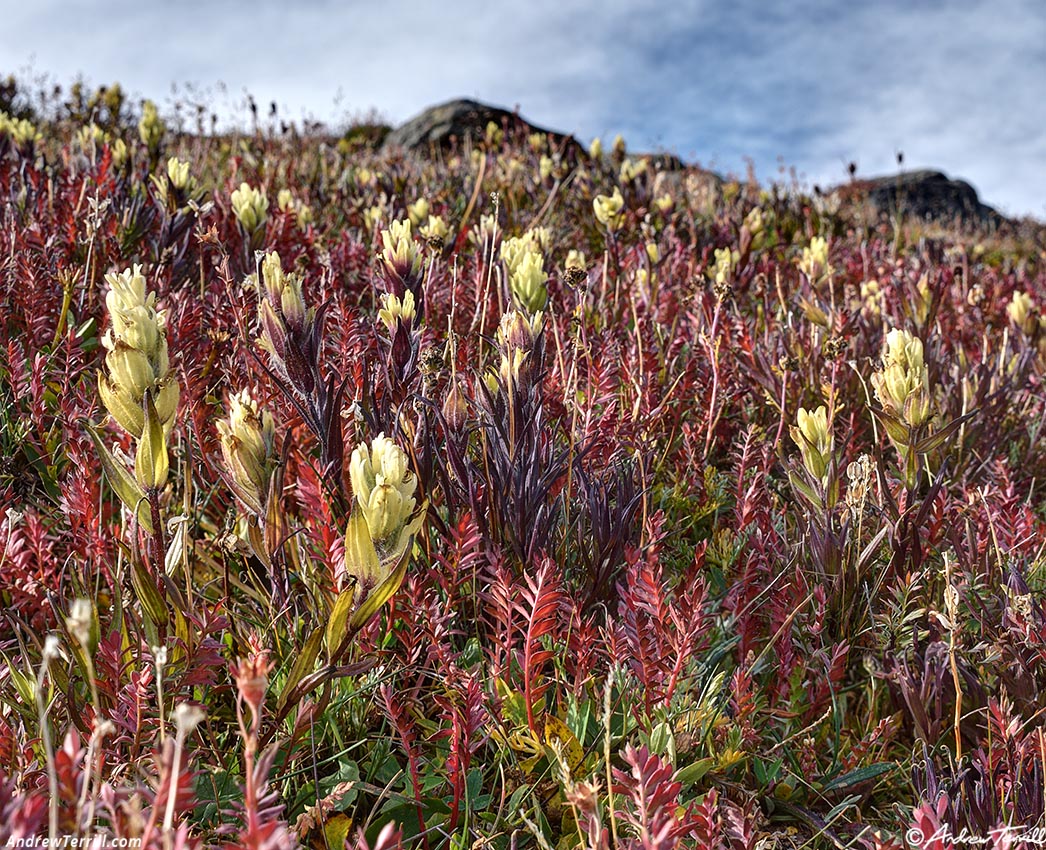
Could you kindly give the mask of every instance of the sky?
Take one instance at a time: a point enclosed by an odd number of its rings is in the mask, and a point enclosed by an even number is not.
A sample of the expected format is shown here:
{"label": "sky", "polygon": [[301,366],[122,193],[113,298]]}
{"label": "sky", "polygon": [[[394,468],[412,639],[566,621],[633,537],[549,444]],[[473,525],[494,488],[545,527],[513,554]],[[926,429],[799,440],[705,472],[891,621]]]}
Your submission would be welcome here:
{"label": "sky", "polygon": [[241,115],[246,90],[264,105],[275,100],[286,118],[310,117],[336,126],[373,108],[395,125],[431,104],[463,96],[514,109],[538,125],[573,133],[583,141],[622,134],[632,151],[666,150],[722,173],[744,174],[750,160],[761,182],[788,179],[793,168],[806,185],[844,182],[849,161],[865,176],[895,173],[897,152],[903,152],[905,168],[934,168],[974,184],[983,200],[1006,214],[1046,217],[1046,3],[1041,0],[790,0],[603,0],[429,1],[279,0],[0,0],[0,73],[44,74],[65,85],[80,75],[92,85],[119,81],[128,92],[170,105],[173,84],[194,86],[221,115]]}

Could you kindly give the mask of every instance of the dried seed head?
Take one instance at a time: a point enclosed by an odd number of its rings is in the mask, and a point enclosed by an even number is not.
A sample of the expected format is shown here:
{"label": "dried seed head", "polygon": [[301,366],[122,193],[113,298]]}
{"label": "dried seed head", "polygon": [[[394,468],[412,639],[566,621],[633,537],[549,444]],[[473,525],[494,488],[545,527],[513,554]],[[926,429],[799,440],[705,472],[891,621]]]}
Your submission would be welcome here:
{"label": "dried seed head", "polygon": [[829,338],[824,344],[823,349],[825,357],[830,360],[835,360],[844,352],[847,346],[847,342],[844,337],[836,335]]}
{"label": "dried seed head", "polygon": [[587,273],[585,269],[577,265],[567,266],[566,273],[566,280],[569,285],[574,288],[580,288],[587,280]]}
{"label": "dried seed head", "polygon": [[728,299],[732,293],[732,288],[731,283],[727,280],[721,280],[717,279],[713,285],[713,294],[715,295],[716,299],[722,301]]}

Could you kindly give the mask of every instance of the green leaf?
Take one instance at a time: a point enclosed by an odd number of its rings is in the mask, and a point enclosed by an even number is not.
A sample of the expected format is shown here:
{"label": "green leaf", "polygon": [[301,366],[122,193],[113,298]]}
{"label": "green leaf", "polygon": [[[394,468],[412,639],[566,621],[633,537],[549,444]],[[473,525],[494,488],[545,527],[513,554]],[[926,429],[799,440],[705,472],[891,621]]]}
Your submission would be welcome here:
{"label": "green leaf", "polygon": [[685,786],[696,783],[708,773],[714,765],[715,760],[711,758],[703,758],[678,770],[675,775],[675,780],[681,783]]}
{"label": "green leaf", "polygon": [[135,462],[135,473],[138,485],[147,492],[158,490],[166,483],[169,467],[169,463],[165,437],[162,424],[157,413],[151,394],[148,390],[145,394],[144,411],[144,424],[142,436],[138,444]]}
{"label": "green leaf", "polygon": [[653,728],[650,734],[649,741],[649,748],[652,753],[661,756],[667,756],[671,757],[675,749],[673,732],[670,724],[662,721]]}
{"label": "green leaf", "polygon": [[356,587],[352,586],[342,591],[336,600],[326,627],[326,643],[328,659],[333,660],[336,656],[346,633],[349,617],[356,594]]}
{"label": "green leaf", "polygon": [[788,476],[790,482],[794,489],[808,501],[811,505],[816,507],[820,505],[820,500],[816,492],[794,471],[789,471]]}
{"label": "green leaf", "polygon": [[291,668],[289,675],[278,700],[278,709],[282,709],[288,696],[307,673],[311,672],[324,639],[324,631],[323,627],[317,627],[307,639]]}
{"label": "green leaf", "polygon": [[936,450],[955,434],[958,428],[979,412],[979,410],[975,410],[953,420],[939,430],[925,437],[914,445],[914,451],[924,454]]}
{"label": "green leaf", "polygon": [[889,763],[879,763],[855,769],[824,783],[821,789],[822,793],[851,787],[878,777],[895,769],[897,764]]}
{"label": "green leaf", "polygon": [[104,444],[94,425],[88,424],[86,429],[94,444],[100,458],[106,478],[113,490],[128,509],[135,514],[139,525],[149,534],[153,531],[148,502],[144,493],[126,467],[119,463]]}
{"label": "green leaf", "polygon": [[371,536],[363,511],[353,510],[350,516],[345,536],[345,565],[347,573],[356,580],[356,586],[366,593],[379,584],[387,577],[387,573],[383,568]]}
{"label": "green leaf", "polygon": [[149,620],[156,626],[166,625],[169,620],[169,611],[166,603],[161,595],[153,575],[145,565],[137,560],[133,560],[131,566],[130,575],[133,589],[137,598]]}
{"label": "green leaf", "polygon": [[360,606],[353,614],[349,624],[355,629],[362,628],[394,594],[398,590],[404,579],[411,552],[411,546],[409,543],[400,558],[399,562],[394,570],[376,587],[369,593]]}

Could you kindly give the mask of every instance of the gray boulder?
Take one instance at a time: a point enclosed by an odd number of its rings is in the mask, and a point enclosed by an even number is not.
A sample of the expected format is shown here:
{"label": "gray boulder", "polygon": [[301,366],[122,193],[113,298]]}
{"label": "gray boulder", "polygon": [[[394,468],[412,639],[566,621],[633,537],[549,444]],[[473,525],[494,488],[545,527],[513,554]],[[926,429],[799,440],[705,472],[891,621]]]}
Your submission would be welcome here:
{"label": "gray boulder", "polygon": [[920,170],[858,181],[834,188],[833,193],[848,201],[866,200],[880,215],[892,216],[900,212],[906,215],[942,221],[960,220],[964,223],[998,225],[1005,220],[996,210],[982,202],[973,187],[965,181],[951,179],[941,172],[929,170]]}
{"label": "gray boulder", "polygon": [[565,153],[569,152],[584,156],[584,151],[572,136],[543,128],[524,120],[518,113],[466,99],[459,99],[431,107],[395,129],[385,139],[383,145],[385,149],[399,148],[417,152],[428,152],[462,142],[467,138],[477,141],[485,138],[487,125],[492,122],[509,132],[517,132],[522,134],[547,133],[555,146]]}

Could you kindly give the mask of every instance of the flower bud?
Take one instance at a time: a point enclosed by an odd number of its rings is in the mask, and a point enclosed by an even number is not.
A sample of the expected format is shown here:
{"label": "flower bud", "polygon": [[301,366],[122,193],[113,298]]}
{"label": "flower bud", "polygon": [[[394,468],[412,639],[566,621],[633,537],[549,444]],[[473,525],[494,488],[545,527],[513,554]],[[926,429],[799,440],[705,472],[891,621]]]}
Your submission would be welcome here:
{"label": "flower bud", "polygon": [[502,316],[496,336],[501,355],[501,360],[498,372],[484,377],[489,389],[494,393],[497,388],[497,377],[500,377],[502,384],[507,387],[527,387],[533,375],[535,352],[539,350],[537,343],[543,330],[543,313],[538,312],[530,316],[519,310],[510,310]]}
{"label": "flower bud", "polygon": [[386,272],[386,277],[394,294],[402,296],[405,291],[419,292],[421,285],[423,260],[417,244],[412,237],[410,220],[393,222],[389,228],[380,232],[384,248],[380,255]]}
{"label": "flower bud", "polygon": [[532,314],[543,310],[547,303],[548,297],[546,284],[548,277],[543,268],[543,258],[540,253],[530,251],[523,255],[516,267],[511,273],[509,279],[510,290],[517,303],[528,312]]}
{"label": "flower bud", "polygon": [[440,249],[446,242],[450,232],[449,228],[441,216],[430,215],[426,224],[419,229],[419,234],[429,245]]}
{"label": "flower bud", "polygon": [[263,258],[261,265],[261,281],[258,285],[259,297],[259,321],[261,332],[258,342],[269,354],[271,365],[294,389],[302,397],[308,397],[315,387],[320,345],[320,325],[316,321],[316,308],[307,308],[302,293],[302,284],[299,275],[283,271],[278,253],[271,252]]}
{"label": "flower bud", "polygon": [[232,210],[244,231],[248,234],[252,234],[260,229],[265,223],[269,202],[263,190],[253,188],[245,182],[231,194]]}
{"label": "flower bud", "polygon": [[92,602],[84,598],[79,598],[74,600],[70,608],[70,613],[66,620],[66,625],[70,633],[89,656],[95,652],[99,641],[99,627]]}
{"label": "flower bud", "polygon": [[151,393],[158,417],[165,433],[172,427],[179,396],[179,387],[170,374],[164,315],[155,309],[155,293],[146,292],[146,282],[140,266],[136,265],[120,274],[110,274],[105,277],[111,288],[105,297],[112,324],[102,337],[102,345],[107,351],[105,362],[106,369],[99,373],[99,392],[104,406],[123,428],[136,437],[141,437],[144,422],[143,404],[147,393]]}
{"label": "flower bud", "polygon": [[468,409],[467,401],[456,379],[453,379],[442,407],[442,414],[451,432],[460,433],[467,423]]}
{"label": "flower bud", "polygon": [[522,236],[505,238],[501,243],[499,249],[499,255],[504,263],[509,276],[516,270],[526,255],[539,249],[535,239],[529,231]]}
{"label": "flower bud", "polygon": [[748,214],[745,219],[745,225],[753,237],[758,236],[765,229],[765,220],[763,210],[759,207],[754,207]]}
{"label": "flower bud", "polygon": [[143,111],[138,127],[140,139],[151,153],[157,152],[162,141],[166,128],[164,122],[160,119],[156,105],[150,100],[146,100],[143,105]]}
{"label": "flower bud", "polygon": [[260,409],[246,389],[230,397],[228,405],[228,418],[217,423],[221,447],[229,482],[238,498],[256,516],[263,518],[269,493],[269,486],[275,464],[274,450],[275,428],[273,417],[267,410]]}
{"label": "flower bud", "polygon": [[430,206],[426,198],[420,198],[413,204],[408,205],[407,210],[411,225],[416,228],[420,226],[422,222],[428,218]]}
{"label": "flower bud", "polygon": [[472,244],[485,249],[488,245],[492,248],[496,248],[495,240],[501,235],[498,229],[497,221],[495,216],[490,214],[484,214],[480,216],[480,222],[472,227],[469,234],[469,240]]}
{"label": "flower bud", "polygon": [[882,358],[883,370],[872,376],[872,384],[878,399],[884,410],[896,419],[906,422],[912,427],[916,427],[928,420],[930,413],[930,400],[928,371],[924,362],[922,341],[906,331],[894,328],[887,335]]}
{"label": "flower bud", "polygon": [[100,149],[102,145],[109,142],[109,134],[96,124],[92,122],[91,124],[81,127],[76,134],[76,142],[81,151],[88,155],[93,150]]}
{"label": "flower bud", "polygon": [[827,408],[823,404],[811,413],[800,407],[797,418],[797,425],[790,428],[792,439],[800,449],[804,465],[812,477],[824,481],[832,456],[834,441],[828,427]]}
{"label": "flower bud", "polygon": [[126,142],[121,138],[117,138],[110,146],[110,153],[113,166],[117,169],[121,169],[127,162],[129,155],[129,151]]}
{"label": "flower bud", "polygon": [[636,161],[627,158],[622,161],[619,172],[619,180],[623,184],[633,181],[645,171],[647,167],[647,160],[644,159]]}
{"label": "flower bud", "polygon": [[1036,314],[1034,302],[1028,293],[1021,291],[1015,291],[1007,309],[1007,314],[1013,323],[1025,334],[1030,336],[1034,334],[1039,323]]}
{"label": "flower bud", "polygon": [[394,442],[380,433],[371,443],[370,448],[363,444],[354,449],[350,463],[350,478],[354,495],[376,545],[389,549],[396,543],[399,534],[408,525],[416,505],[414,494],[418,481],[409,469],[407,454]]}
{"label": "flower bud", "polygon": [[369,231],[373,231],[381,221],[383,216],[383,208],[376,205],[368,208],[363,213],[364,224]]}
{"label": "flower bud", "polygon": [[585,253],[576,249],[569,249],[564,265],[564,268],[568,269],[573,268],[578,268],[587,271],[588,265]]}
{"label": "flower bud", "polygon": [[184,190],[190,185],[190,167],[188,162],[181,162],[176,157],[172,157],[168,160],[167,167],[167,173],[171,186],[178,190]]}
{"label": "flower bud", "polygon": [[593,208],[597,220],[612,232],[618,229],[623,221],[623,212],[624,200],[619,188],[615,188],[612,196],[598,195],[593,202]]}
{"label": "flower bud", "polygon": [[488,145],[496,146],[500,146],[504,139],[504,132],[500,126],[494,121],[488,121],[485,131],[485,137]]}
{"label": "flower bud", "polygon": [[246,658],[241,658],[230,667],[239,695],[250,708],[255,722],[260,720],[262,709],[268,684],[268,679],[273,665],[269,660],[269,651],[263,647],[261,637],[257,634],[248,636],[247,643],[249,652]]}
{"label": "flower bud", "polygon": [[42,139],[41,135],[30,121],[23,119],[15,119],[0,109],[0,137],[10,137],[15,146],[23,149],[33,146]]}
{"label": "flower bud", "polygon": [[398,326],[402,324],[410,328],[416,314],[413,292],[406,291],[402,300],[394,295],[386,293],[381,296],[381,308],[378,313],[378,317],[386,326],[391,334],[394,335]]}
{"label": "flower bud", "polygon": [[728,247],[714,250],[714,282],[721,286],[729,284],[733,278],[734,273],[740,261],[740,256],[737,251],[733,251]]}
{"label": "flower bud", "polygon": [[822,237],[814,237],[808,247],[804,247],[799,265],[800,270],[812,281],[816,281],[832,271],[828,263],[828,248],[826,240]]}
{"label": "flower bud", "polygon": [[536,340],[543,330],[543,313],[538,312],[530,316],[515,310],[511,310],[502,315],[496,335],[499,346],[504,350],[518,349],[529,352],[534,346]]}
{"label": "flower bud", "polygon": [[671,195],[666,193],[660,196],[655,199],[655,204],[662,215],[668,215],[672,210],[674,206],[674,200]]}

